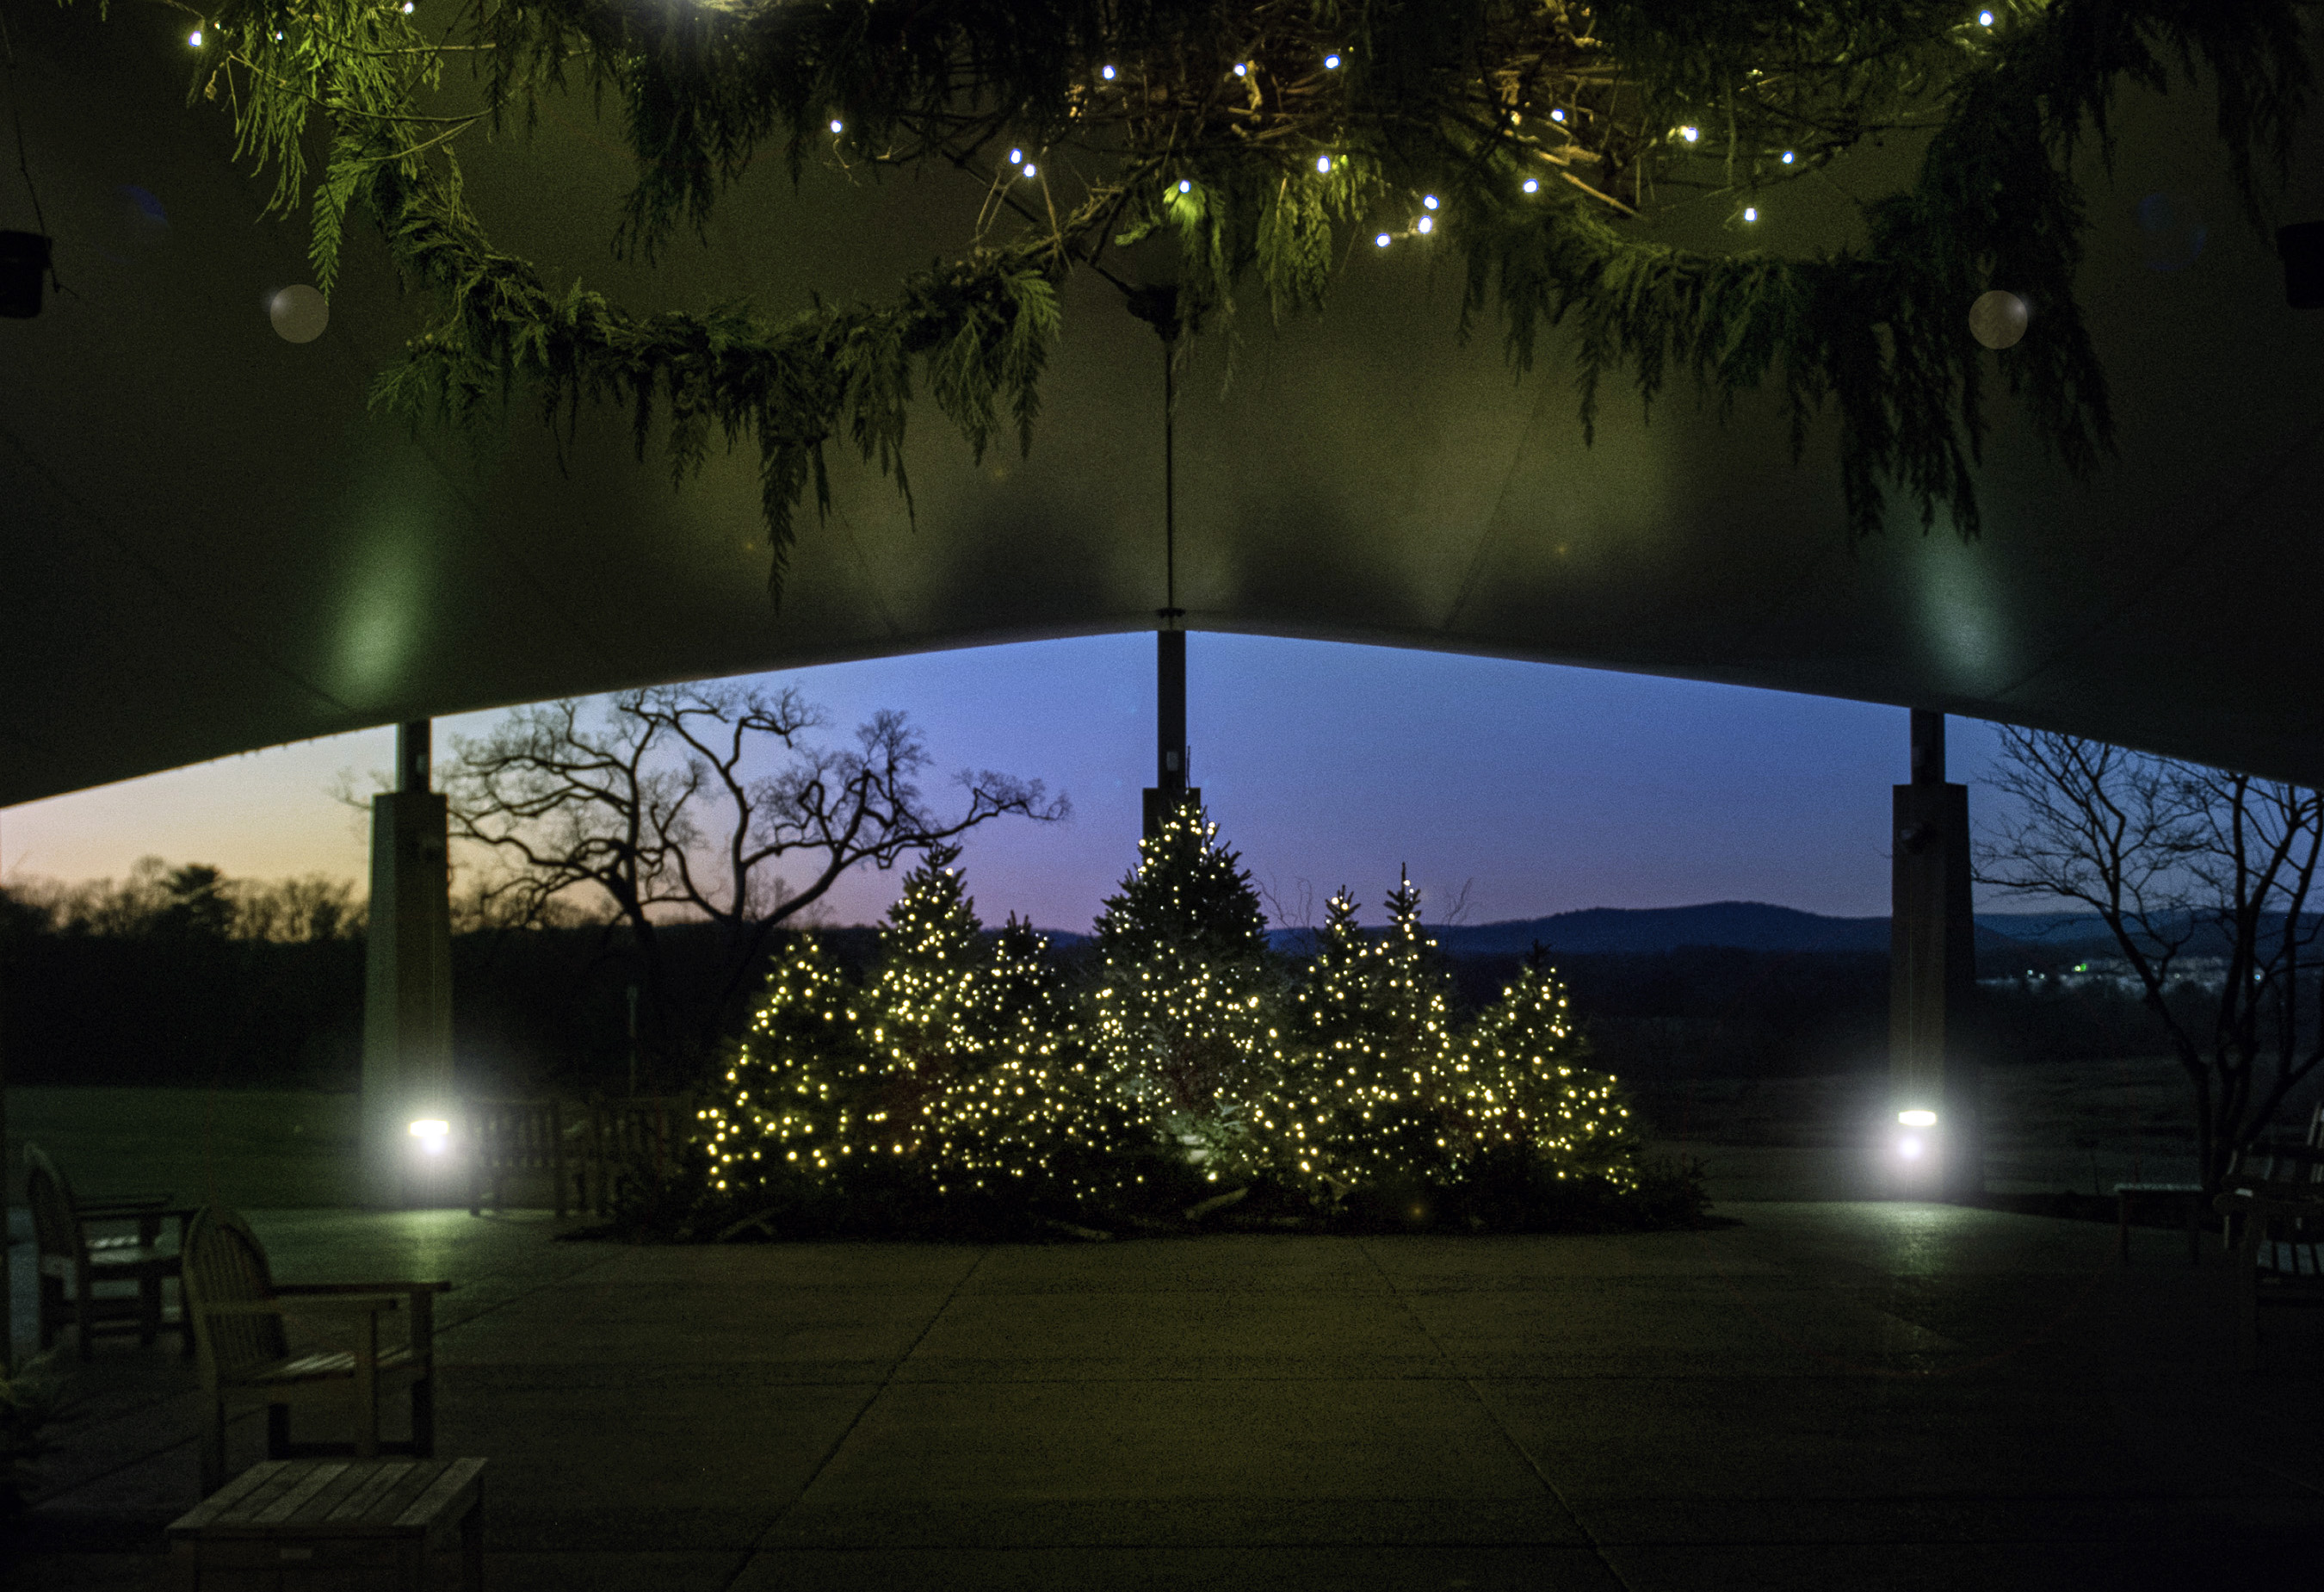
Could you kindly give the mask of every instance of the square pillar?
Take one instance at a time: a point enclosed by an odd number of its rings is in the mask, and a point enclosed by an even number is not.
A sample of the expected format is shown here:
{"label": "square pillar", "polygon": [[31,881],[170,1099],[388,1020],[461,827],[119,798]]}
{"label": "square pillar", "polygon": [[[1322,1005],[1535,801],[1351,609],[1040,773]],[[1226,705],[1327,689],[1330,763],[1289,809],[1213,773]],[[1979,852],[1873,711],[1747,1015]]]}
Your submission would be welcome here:
{"label": "square pillar", "polygon": [[[1885,1130],[1898,1193],[1957,1199],[1982,1193],[1981,1074],[1969,1033],[1976,982],[1967,787],[1942,782],[1941,717],[1915,712],[1914,782],[1894,787],[1890,1039],[1891,1111]],[[1932,1112],[1934,1125],[1913,1126],[1898,1119],[1901,1112]],[[1932,756],[1923,718],[1939,719]]]}
{"label": "square pillar", "polygon": [[447,805],[445,797],[422,789],[374,797],[362,1077],[362,1146],[365,1203],[396,1207],[448,1199],[447,1149],[413,1136],[410,1125],[423,1118],[458,1123],[453,1088]]}

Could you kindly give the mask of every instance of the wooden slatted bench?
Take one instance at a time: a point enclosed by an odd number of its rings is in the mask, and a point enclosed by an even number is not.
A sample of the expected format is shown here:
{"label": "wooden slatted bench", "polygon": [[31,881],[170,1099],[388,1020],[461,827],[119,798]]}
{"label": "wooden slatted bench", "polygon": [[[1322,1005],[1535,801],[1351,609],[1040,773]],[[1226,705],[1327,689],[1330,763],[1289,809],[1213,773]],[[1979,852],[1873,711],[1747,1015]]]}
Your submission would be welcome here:
{"label": "wooden slatted bench", "polygon": [[463,1592],[482,1592],[482,1458],[443,1460],[287,1460],[257,1464],[168,1527],[171,1558],[181,1587],[195,1592],[424,1592],[429,1554],[458,1531]]}

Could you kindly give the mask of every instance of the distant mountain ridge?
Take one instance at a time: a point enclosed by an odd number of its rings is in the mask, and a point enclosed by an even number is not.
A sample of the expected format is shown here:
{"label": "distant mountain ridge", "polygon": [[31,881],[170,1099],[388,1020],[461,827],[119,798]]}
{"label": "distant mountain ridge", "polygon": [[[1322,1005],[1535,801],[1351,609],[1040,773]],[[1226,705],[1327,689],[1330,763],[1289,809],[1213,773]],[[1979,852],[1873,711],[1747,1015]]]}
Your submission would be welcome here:
{"label": "distant mountain ridge", "polygon": [[[1655,954],[1687,947],[1730,948],[1764,951],[1886,953],[1891,924],[1888,917],[1834,917],[1764,902],[1731,901],[1657,909],[1585,909],[1532,919],[1470,925],[1429,925],[1428,931],[1451,956],[1523,955],[1537,942],[1564,955]],[[1990,952],[2028,943],[2053,950],[2113,944],[2100,920],[2088,913],[1980,913],[1977,920],[1978,949]],[[1305,949],[1307,930],[1278,929],[1269,933],[1272,943],[1295,951]]]}

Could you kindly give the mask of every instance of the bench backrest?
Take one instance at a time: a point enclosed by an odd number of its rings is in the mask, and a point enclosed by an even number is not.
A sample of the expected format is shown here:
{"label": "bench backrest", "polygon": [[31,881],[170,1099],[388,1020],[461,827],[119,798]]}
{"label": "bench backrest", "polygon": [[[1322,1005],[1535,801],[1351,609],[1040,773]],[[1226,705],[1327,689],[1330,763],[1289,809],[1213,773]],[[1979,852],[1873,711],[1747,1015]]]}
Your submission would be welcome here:
{"label": "bench backrest", "polygon": [[216,1304],[263,1302],[273,1299],[274,1291],[265,1251],[242,1218],[230,1208],[214,1206],[203,1208],[193,1220],[186,1237],[182,1271],[188,1313],[192,1317],[196,1346],[208,1369],[227,1376],[240,1367],[287,1357],[289,1348],[282,1319],[278,1315],[254,1313],[214,1316],[207,1309]]}
{"label": "bench backrest", "polygon": [[27,1170],[27,1195],[34,1229],[37,1254],[42,1260],[52,1257],[78,1260],[81,1253],[81,1234],[74,1212],[70,1185],[39,1146],[28,1143],[23,1146]]}

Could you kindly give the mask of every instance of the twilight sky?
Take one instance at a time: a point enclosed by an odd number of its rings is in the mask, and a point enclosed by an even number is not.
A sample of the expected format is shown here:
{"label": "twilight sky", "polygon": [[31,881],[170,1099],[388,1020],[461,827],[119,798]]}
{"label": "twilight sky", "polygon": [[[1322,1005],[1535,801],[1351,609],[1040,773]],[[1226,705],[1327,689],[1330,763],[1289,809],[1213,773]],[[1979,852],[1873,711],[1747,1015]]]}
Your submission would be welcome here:
{"label": "twilight sky", "polygon": [[[1886,912],[1889,786],[1906,777],[1906,713],[1899,708],[1577,669],[1340,644],[1198,634],[1189,639],[1191,769],[1226,838],[1296,919],[1303,884],[1320,902],[1341,884],[1353,886],[1370,920],[1404,865],[1436,908],[1472,879],[1466,921],[1479,923],[1594,906],[1646,907],[1746,898],[1847,916]],[[980,830],[965,855],[969,886],[988,921],[1017,910],[1046,927],[1083,930],[1134,857],[1141,788],[1153,779],[1153,640],[1145,634],[1019,644],[832,666],[788,676],[829,709],[840,732],[879,708],[904,708],[926,732],[941,777],[969,764],[1042,778],[1072,794],[1074,818],[1056,827],[1011,822]],[[379,730],[281,748],[11,809],[0,814],[0,872],[70,879],[122,875],[143,855],[210,863],[244,878],[319,872],[360,878],[367,864],[363,819],[327,794],[341,770],[364,790],[392,762],[392,731]],[[832,921],[873,920],[893,897],[896,877],[865,872],[834,893]],[[1975,786],[1995,744],[1982,724],[1949,721],[1949,773]],[[438,759],[451,736],[479,732],[493,714],[438,723]]]}

